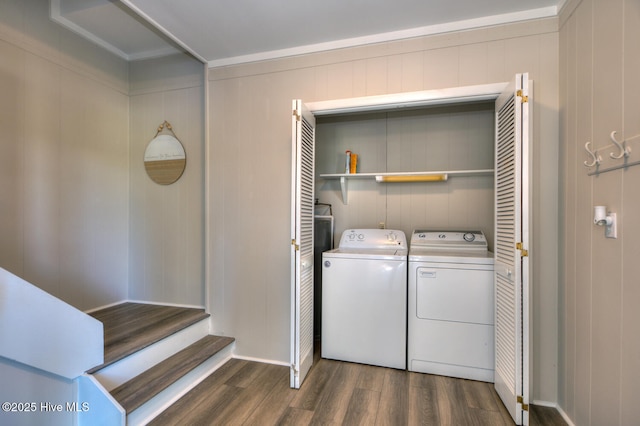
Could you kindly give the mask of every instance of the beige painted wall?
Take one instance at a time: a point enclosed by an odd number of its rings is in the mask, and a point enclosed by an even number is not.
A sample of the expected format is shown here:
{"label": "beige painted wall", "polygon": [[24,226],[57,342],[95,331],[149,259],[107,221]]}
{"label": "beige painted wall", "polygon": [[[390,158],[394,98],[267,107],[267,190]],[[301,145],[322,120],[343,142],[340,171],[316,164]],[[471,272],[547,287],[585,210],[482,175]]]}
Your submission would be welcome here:
{"label": "beige painted wall", "polygon": [[[134,300],[204,307],[204,81],[205,68],[203,64],[187,55],[178,54],[157,59],[132,62],[130,66],[131,138],[130,160],[131,166],[131,181],[129,298]],[[171,185],[160,185],[153,182],[146,174],[143,164],[144,153],[148,143],[156,134],[157,129],[166,119],[186,150],[187,166],[181,178]]]}
{"label": "beige painted wall", "polygon": [[208,258],[210,262],[209,298],[215,330],[236,337],[238,354],[286,363],[290,360],[290,241],[291,99],[299,98],[309,102],[372,95],[510,81],[516,72],[529,72],[534,82],[534,142],[533,146],[534,234],[530,250],[534,274],[533,293],[533,399],[556,402],[557,389],[558,147],[558,25],[556,18],[470,31],[458,32],[251,64],[209,70],[208,121],[210,150],[209,209],[208,225],[211,229]]}
{"label": "beige painted wall", "polygon": [[129,140],[128,136],[129,108],[127,90],[128,64],[65,30],[49,19],[48,1],[26,0],[18,2],[0,2],[0,9],[0,134],[0,265],[50,293],[81,309],[86,309],[126,299],[129,243]]}
{"label": "beige painted wall", "polygon": [[[603,168],[622,162],[608,158],[614,148],[609,138],[610,132],[615,130],[619,140],[627,139],[633,150],[628,161],[640,161],[640,42],[640,3],[635,0],[584,0],[570,2],[563,11],[560,36],[561,116],[562,166],[561,205],[564,219],[562,223],[562,265],[560,287],[560,361],[559,404],[576,425],[637,424],[637,396],[640,391],[640,342],[638,338],[640,319],[640,264],[637,257],[640,252],[640,200],[638,189],[640,182],[640,166],[589,176],[582,162],[589,160],[583,145],[590,140],[603,158]],[[605,239],[603,229],[593,225],[593,205],[605,205],[618,216],[618,239]]]}
{"label": "beige painted wall", "polygon": [[[0,158],[0,265],[80,309],[89,309],[129,299],[204,307],[204,65],[185,55],[128,63],[68,31],[49,19],[48,1],[28,0],[19,2],[0,2],[0,88],[4,102],[0,107],[0,144],[3,153]],[[187,152],[187,167],[181,179],[172,186],[160,186],[150,181],[144,171],[142,160],[144,149],[164,119],[171,123]]]}

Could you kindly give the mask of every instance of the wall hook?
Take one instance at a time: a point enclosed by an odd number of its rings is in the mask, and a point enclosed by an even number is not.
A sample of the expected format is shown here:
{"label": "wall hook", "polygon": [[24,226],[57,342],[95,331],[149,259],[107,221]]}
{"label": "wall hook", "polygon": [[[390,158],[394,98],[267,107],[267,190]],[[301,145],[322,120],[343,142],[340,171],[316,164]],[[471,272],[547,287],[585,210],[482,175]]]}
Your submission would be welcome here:
{"label": "wall hook", "polygon": [[597,150],[593,151],[589,148],[590,143],[589,141],[585,143],[585,149],[592,159],[592,163],[588,163],[588,161],[584,161],[584,165],[587,167],[592,167],[598,165],[599,165],[602,160],[601,156],[597,154]]}
{"label": "wall hook", "polygon": [[622,143],[618,142],[615,137],[616,131],[612,131],[610,135],[610,137],[613,143],[619,148],[620,152],[618,155],[614,155],[614,153],[610,153],[610,158],[615,159],[620,159],[624,157],[628,157],[631,151],[631,148],[625,146],[626,144],[624,140],[623,139]]}

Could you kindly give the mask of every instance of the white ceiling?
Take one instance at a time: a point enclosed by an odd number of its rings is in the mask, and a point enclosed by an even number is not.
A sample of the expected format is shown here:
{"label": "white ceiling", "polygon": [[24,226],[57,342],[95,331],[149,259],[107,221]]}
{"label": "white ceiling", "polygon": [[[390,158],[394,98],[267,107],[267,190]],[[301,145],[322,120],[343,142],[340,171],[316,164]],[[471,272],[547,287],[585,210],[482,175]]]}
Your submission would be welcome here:
{"label": "white ceiling", "polygon": [[51,18],[129,61],[165,55],[183,49],[211,67],[228,65],[386,41],[558,15],[565,0],[301,0],[293,2],[289,0],[51,0]]}

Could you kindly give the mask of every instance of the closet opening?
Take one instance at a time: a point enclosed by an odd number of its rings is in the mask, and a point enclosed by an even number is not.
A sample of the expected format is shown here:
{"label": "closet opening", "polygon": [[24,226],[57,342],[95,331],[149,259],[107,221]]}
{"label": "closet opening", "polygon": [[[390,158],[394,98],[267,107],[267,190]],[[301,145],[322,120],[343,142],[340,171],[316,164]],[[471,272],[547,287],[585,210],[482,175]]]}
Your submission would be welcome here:
{"label": "closet opening", "polygon": [[[310,189],[312,196],[292,197],[292,229],[304,229],[293,225],[299,220],[296,212],[314,211],[314,202],[331,205],[334,241],[338,240],[344,230],[356,228],[377,228],[398,229],[410,236],[414,229],[426,227],[445,229],[464,227],[479,228],[485,233],[490,249],[497,253],[495,279],[504,285],[497,287],[496,324],[496,357],[503,365],[496,364],[496,389],[517,423],[528,422],[529,379],[529,260],[526,249],[529,243],[530,209],[529,107],[531,103],[527,73],[517,75],[511,83],[467,87],[303,104],[301,100],[294,101],[292,136],[294,149],[293,176],[298,188]],[[316,276],[309,282],[303,276],[315,262],[311,257],[303,261],[301,234],[292,232],[292,387],[299,387],[310,367],[308,354],[313,352],[313,341],[323,330],[313,327],[314,316],[308,313],[323,308],[313,301],[313,281],[323,279]],[[426,175],[435,172],[452,177],[438,182],[385,182],[375,176],[390,174]],[[359,159],[356,169],[345,172],[345,151],[357,154]],[[305,170],[311,170],[312,178],[303,183],[299,176]],[[310,155],[299,149],[310,141],[312,146]],[[507,355],[514,352],[515,360]]]}

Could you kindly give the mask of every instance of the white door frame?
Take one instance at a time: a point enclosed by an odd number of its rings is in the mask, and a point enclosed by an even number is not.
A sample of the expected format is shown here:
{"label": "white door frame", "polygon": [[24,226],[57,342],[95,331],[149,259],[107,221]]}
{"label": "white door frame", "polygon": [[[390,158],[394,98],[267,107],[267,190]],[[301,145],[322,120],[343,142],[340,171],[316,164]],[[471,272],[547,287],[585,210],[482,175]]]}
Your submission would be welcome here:
{"label": "white door frame", "polygon": [[491,84],[469,86],[432,90],[383,95],[360,97],[326,101],[304,103],[310,112],[317,116],[343,114],[362,112],[422,107],[433,105],[442,105],[478,101],[495,101],[509,83],[496,83]]}

